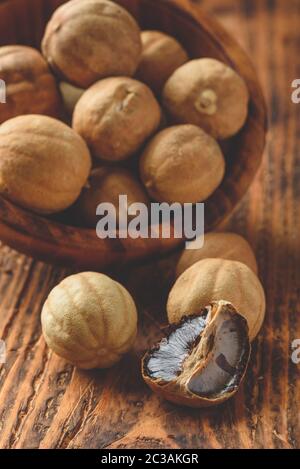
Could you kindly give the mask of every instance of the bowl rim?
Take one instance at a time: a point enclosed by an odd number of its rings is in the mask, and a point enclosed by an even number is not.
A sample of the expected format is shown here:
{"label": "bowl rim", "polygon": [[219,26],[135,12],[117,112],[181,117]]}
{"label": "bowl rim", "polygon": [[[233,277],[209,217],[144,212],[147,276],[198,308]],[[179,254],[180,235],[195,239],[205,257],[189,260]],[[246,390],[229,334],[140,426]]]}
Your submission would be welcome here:
{"label": "bowl rim", "polygon": [[[51,263],[56,263],[86,265],[94,264],[90,255],[85,259],[79,256],[78,252],[82,247],[81,243],[84,238],[87,244],[95,242],[95,229],[67,225],[29,211],[0,196],[0,237],[3,242],[21,252]],[[192,24],[203,31],[226,58],[227,62],[242,75],[237,58],[242,59],[243,65],[247,69],[259,101],[261,116],[260,124],[262,128],[264,137],[261,143],[260,155],[253,170],[251,179],[245,186],[241,194],[233,200],[228,200],[227,193],[222,192],[222,185],[213,195],[222,208],[217,215],[210,214],[213,223],[207,223],[207,229],[211,230],[218,224],[229,216],[244,196],[253,180],[262,160],[268,126],[267,107],[256,72],[248,55],[218,21],[205,12],[199,5],[183,0],[160,0],[160,4],[164,8],[173,10],[173,14],[180,15],[180,19]],[[158,252],[168,251],[180,246],[184,242],[184,238],[180,239],[161,240],[157,243],[142,243],[136,248],[132,247],[136,253],[129,255],[126,243],[121,242],[107,243],[97,238],[97,247],[92,251],[100,255],[107,253],[111,257],[115,252],[118,263],[121,257],[124,262],[133,258],[144,257]],[[158,0],[140,0],[145,4],[152,6]],[[1,0],[0,7],[9,1]],[[114,263],[108,260],[107,264]],[[249,97],[253,99],[252,92]],[[118,0],[122,4],[124,0]],[[31,231],[27,227],[31,225]],[[99,265],[99,258],[96,264]],[[34,244],[39,243],[39,247]]]}

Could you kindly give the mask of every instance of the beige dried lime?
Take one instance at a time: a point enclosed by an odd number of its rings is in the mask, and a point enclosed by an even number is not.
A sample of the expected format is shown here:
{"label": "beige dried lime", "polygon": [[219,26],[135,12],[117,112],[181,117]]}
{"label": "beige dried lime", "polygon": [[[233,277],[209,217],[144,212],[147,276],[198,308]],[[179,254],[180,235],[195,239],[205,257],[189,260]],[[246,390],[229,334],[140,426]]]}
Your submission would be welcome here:
{"label": "beige dried lime", "polygon": [[234,70],[220,61],[210,58],[202,58],[188,62],[176,70],[166,83],[163,92],[163,98],[164,106],[175,123],[188,123],[198,125],[214,137],[218,139],[224,139],[233,136],[242,128],[246,121],[248,113],[249,91],[243,78]]}
{"label": "beige dried lime", "polygon": [[122,285],[103,274],[91,272],[85,272],[70,276],[65,279],[51,291],[43,307],[41,316],[43,335],[49,347],[58,355],[80,368],[86,369],[110,367],[120,360],[123,355],[130,350],[134,343],[137,331],[137,311],[132,297]]}
{"label": "beige dried lime", "polygon": [[76,105],[73,116],[73,127],[85,140],[96,158],[112,162],[124,160],[135,154],[149,137],[154,133],[160,124],[161,116],[160,107],[151,90],[144,84],[134,79],[123,77],[115,77],[99,81],[87,90],[81,97]]}
{"label": "beige dried lime", "polygon": [[202,259],[209,258],[218,258],[230,260],[235,260],[246,264],[256,275],[258,270],[257,263],[253,250],[247,240],[238,234],[227,232],[213,232],[205,234],[204,245],[200,248],[195,248],[196,240],[190,243],[189,244],[189,249],[185,248],[182,253],[177,264],[176,271],[176,276],[178,277],[191,266]]}
{"label": "beige dried lime", "polygon": [[[116,220],[119,221],[119,213],[123,217],[128,217],[128,207],[135,203],[149,204],[149,200],[143,187],[130,171],[122,168],[108,167],[95,168],[91,174],[87,186],[83,190],[76,205],[76,212],[80,222],[90,227],[95,227],[99,218],[96,214],[97,206],[102,203],[108,203],[112,204],[116,211]],[[120,207],[119,200],[119,195],[127,197],[127,207]]]}
{"label": "beige dried lime", "polygon": [[61,102],[57,86],[54,78],[50,71],[47,63],[41,54],[36,50],[30,47],[18,45],[4,46],[0,48],[0,78],[5,82],[6,88],[6,101],[5,105],[0,105],[0,124],[16,116],[26,114],[43,114],[55,117],[59,116],[60,110]]}
{"label": "beige dried lime", "polygon": [[264,320],[266,306],[264,290],[258,278],[249,267],[242,263],[237,261],[211,258],[199,261],[190,267],[178,278],[169,295],[167,306],[167,312],[170,323],[176,323],[180,321],[183,316],[188,315],[196,314],[213,301],[218,301],[222,300],[231,302],[240,314],[244,316],[248,323],[250,340],[253,340],[257,335],[261,327]]}
{"label": "beige dried lime", "polygon": [[56,10],[48,23],[42,43],[42,51],[48,62],[59,77],[79,87],[87,88],[100,79],[111,76],[131,76],[136,72],[142,48],[139,28],[134,18],[124,8],[109,0],[71,0],[61,6]]}
{"label": "beige dried lime", "polygon": [[160,93],[166,82],[176,69],[188,61],[188,55],[180,43],[173,37],[160,31],[154,31],[143,31],[141,35],[143,49],[138,69],[135,76],[141,81],[145,83],[156,93]]}
{"label": "beige dried lime", "polygon": [[0,126],[0,194],[15,203],[34,212],[42,214],[49,214],[61,211],[72,205],[78,197],[83,187],[86,183],[91,169],[91,157],[87,146],[81,137],[69,127],[60,121],[49,117],[38,115],[27,115],[17,117],[7,121]]}
{"label": "beige dried lime", "polygon": [[219,186],[224,176],[225,168],[225,161],[219,145],[213,138],[198,127],[193,125],[181,125],[165,129],[157,134],[148,144],[140,160],[140,173],[142,181],[151,197],[160,202],[196,203],[206,200]]}

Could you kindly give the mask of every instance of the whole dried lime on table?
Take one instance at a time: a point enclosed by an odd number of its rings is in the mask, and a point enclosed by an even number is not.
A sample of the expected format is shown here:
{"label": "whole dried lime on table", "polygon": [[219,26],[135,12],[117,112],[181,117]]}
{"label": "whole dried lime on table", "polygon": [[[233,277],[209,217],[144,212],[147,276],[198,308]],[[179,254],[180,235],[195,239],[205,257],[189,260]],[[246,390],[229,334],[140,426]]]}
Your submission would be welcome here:
{"label": "whole dried lime on table", "polygon": [[136,337],[137,329],[137,312],[135,304],[131,296],[121,284],[102,274],[93,272],[84,272],[67,277],[51,291],[43,307],[41,318],[44,337],[49,347],[57,354],[80,368],[86,369],[97,368],[106,368],[115,364],[133,345]]}
{"label": "whole dried lime on table", "polygon": [[170,292],[168,299],[167,308],[168,318],[170,323],[177,323],[183,316],[196,314],[200,310],[213,301],[225,300],[232,303],[239,313],[245,317],[248,323],[250,340],[254,339],[260,330],[264,320],[266,307],[266,303],[264,291],[260,281],[251,269],[241,262],[230,260],[210,258],[198,261],[190,267],[178,278]]}
{"label": "whole dried lime on table", "polygon": [[183,250],[176,267],[176,276],[178,277],[192,265],[201,260],[208,258],[218,258],[230,260],[235,260],[246,264],[256,275],[258,270],[257,262],[253,251],[250,245],[246,239],[236,233],[224,232],[212,232],[205,234],[204,243],[203,247],[197,249],[193,248],[197,240],[190,242],[188,247]]}

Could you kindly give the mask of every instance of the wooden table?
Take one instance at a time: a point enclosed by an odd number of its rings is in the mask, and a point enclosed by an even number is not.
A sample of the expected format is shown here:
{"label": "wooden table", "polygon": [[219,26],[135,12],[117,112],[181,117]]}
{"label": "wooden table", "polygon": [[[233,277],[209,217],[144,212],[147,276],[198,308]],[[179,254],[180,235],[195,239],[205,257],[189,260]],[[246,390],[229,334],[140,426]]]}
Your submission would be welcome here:
{"label": "wooden table", "polygon": [[291,102],[291,81],[300,76],[299,40],[300,0],[206,0],[201,3],[217,17],[250,53],[256,65],[264,88],[270,111],[271,128],[263,165],[250,191],[228,223],[226,227],[246,236],[256,251],[262,280],[266,289],[268,305],[264,329],[254,344],[251,362],[244,385],[235,398],[217,409],[193,411],[176,407],[159,399],[143,384],[140,373],[140,355],[161,334],[160,325],[166,321],[165,300],[170,285],[176,256],[124,272],[113,273],[127,286],[136,297],[140,312],[140,332],[135,350],[119,365],[108,371],[80,372],[48,351],[41,336],[40,321],[41,306],[51,288],[70,272],[40,263],[1,246],[0,256],[0,338],[5,340],[8,352],[6,365],[0,368],[0,448],[7,448],[139,448],[300,448],[300,364],[294,364],[291,359],[291,342],[300,336],[300,106]]}

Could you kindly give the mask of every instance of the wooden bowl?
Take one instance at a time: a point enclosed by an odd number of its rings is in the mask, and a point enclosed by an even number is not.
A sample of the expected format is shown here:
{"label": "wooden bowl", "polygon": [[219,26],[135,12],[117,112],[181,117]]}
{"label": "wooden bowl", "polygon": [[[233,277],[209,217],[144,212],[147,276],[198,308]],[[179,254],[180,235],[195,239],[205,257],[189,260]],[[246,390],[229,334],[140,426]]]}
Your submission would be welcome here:
{"label": "wooden bowl", "polygon": [[[209,17],[192,0],[119,0],[117,2],[129,10],[137,19],[142,29],[158,29],[175,36],[184,46],[192,58],[207,56],[213,57],[230,65],[244,78],[249,88],[251,96],[248,119],[242,131],[226,144],[227,173],[221,186],[209,199],[205,205],[205,227],[207,231],[212,229],[230,213],[246,192],[254,177],[260,164],[265,143],[266,129],[266,106],[256,74],[250,60],[233,39],[216,21]],[[79,228],[65,225],[31,213],[0,197],[0,237],[3,242],[16,249],[33,257],[53,263],[58,263],[82,269],[92,269],[99,270],[114,264],[121,264],[169,251],[182,243],[180,239],[128,239],[102,240],[98,239],[94,230]],[[13,44],[24,44],[39,48],[45,25],[54,10],[65,1],[62,0],[0,0],[0,45]]]}

